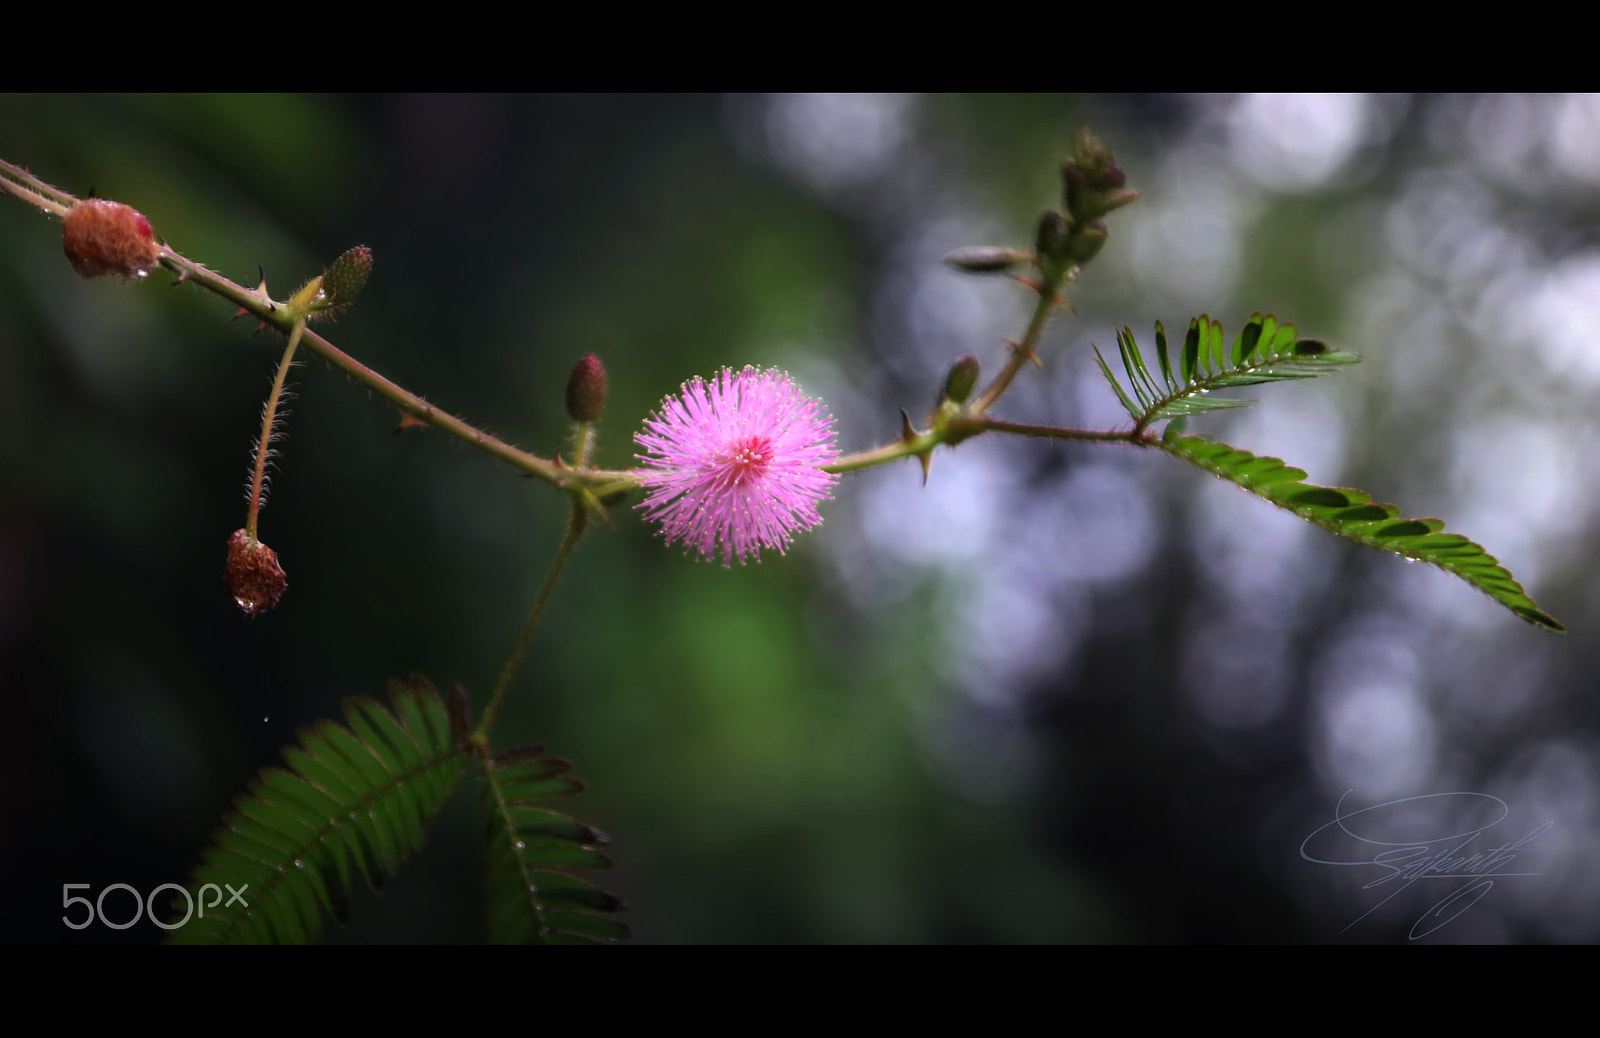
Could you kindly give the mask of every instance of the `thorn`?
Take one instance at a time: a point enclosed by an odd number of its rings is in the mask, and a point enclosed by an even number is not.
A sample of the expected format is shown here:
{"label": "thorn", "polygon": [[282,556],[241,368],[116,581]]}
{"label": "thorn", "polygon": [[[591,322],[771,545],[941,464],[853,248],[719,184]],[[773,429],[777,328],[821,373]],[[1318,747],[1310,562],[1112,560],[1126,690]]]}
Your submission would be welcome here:
{"label": "thorn", "polygon": [[259,281],[256,291],[264,295],[267,295],[266,282],[263,266],[258,265]]}
{"label": "thorn", "polygon": [[240,317],[249,315],[251,311],[241,306],[237,312],[230,318],[230,323]]}
{"label": "thorn", "polygon": [[[1042,371],[1043,369],[1043,364],[1035,351],[1026,351],[1026,358]],[[1023,352],[1023,348],[1022,344],[1014,340],[1008,339],[1003,340],[1012,348],[1014,352]]]}
{"label": "thorn", "polygon": [[426,428],[428,423],[407,412],[402,411],[400,423],[392,435],[397,436],[407,429],[415,427]]}
{"label": "thorn", "polygon": [[87,197],[90,199],[94,199],[96,196],[96,187],[93,185],[91,185]]}
{"label": "thorn", "polygon": [[[918,436],[906,411],[902,408],[900,412],[902,419],[902,427],[901,442],[909,443],[914,441]],[[915,455],[920,461],[923,472],[923,485],[926,486],[932,453],[931,449]]]}
{"label": "thorn", "polygon": [[901,438],[902,442],[911,442],[916,438],[917,434],[912,424],[906,411],[902,408],[900,412],[902,419],[902,431]]}
{"label": "thorn", "polygon": [[1012,275],[1013,280],[1037,292],[1042,293],[1043,288],[1041,283],[1036,279],[1022,275]]}

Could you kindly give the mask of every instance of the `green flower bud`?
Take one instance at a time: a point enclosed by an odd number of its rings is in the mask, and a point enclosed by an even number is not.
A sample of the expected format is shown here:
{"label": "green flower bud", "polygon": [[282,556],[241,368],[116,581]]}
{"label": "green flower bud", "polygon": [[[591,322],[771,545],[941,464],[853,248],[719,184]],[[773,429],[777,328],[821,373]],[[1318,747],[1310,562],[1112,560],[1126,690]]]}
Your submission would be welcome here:
{"label": "green flower bud", "polygon": [[1058,260],[1071,235],[1071,220],[1059,211],[1048,210],[1040,217],[1035,236],[1036,250],[1041,260]]}
{"label": "green flower bud", "polygon": [[1089,130],[1082,130],[1079,135],[1073,155],[1063,160],[1062,167],[1064,207],[1077,225],[1086,224],[1130,203],[1139,197],[1139,193],[1126,188],[1127,174],[1116,165],[1111,149],[1105,146]]}
{"label": "green flower bud", "polygon": [[371,249],[365,246],[358,246],[348,250],[335,260],[323,275],[323,292],[334,308],[348,306],[365,285],[373,269],[373,255]]}
{"label": "green flower bud", "polygon": [[980,375],[980,364],[975,355],[969,353],[957,359],[949,370],[944,389],[945,398],[957,404],[965,403],[975,387]]}
{"label": "green flower bud", "polygon": [[1074,158],[1077,168],[1083,171],[1094,186],[1098,188],[1122,185],[1110,185],[1103,182],[1108,170],[1114,166],[1114,159],[1111,149],[1103,144],[1092,131],[1084,128],[1079,131],[1074,147]]}
{"label": "green flower bud", "polygon": [[1096,256],[1107,240],[1108,232],[1104,221],[1096,220],[1079,231],[1067,244],[1064,257],[1068,263],[1078,266],[1086,264]]}

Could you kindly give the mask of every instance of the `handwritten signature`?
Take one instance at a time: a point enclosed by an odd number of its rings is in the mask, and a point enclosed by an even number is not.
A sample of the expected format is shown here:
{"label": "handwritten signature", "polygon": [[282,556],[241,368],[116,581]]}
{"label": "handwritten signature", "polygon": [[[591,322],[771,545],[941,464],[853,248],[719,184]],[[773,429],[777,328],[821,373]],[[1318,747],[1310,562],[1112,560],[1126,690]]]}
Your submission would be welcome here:
{"label": "handwritten signature", "polygon": [[[1498,878],[1539,875],[1537,872],[1506,871],[1518,856],[1517,852],[1554,826],[1548,821],[1519,838],[1495,847],[1469,851],[1467,846],[1506,819],[1510,809],[1502,800],[1486,794],[1462,792],[1409,797],[1347,812],[1344,803],[1353,791],[1346,791],[1337,805],[1334,819],[1311,833],[1300,846],[1301,858],[1317,864],[1378,870],[1378,875],[1361,888],[1372,891],[1393,884],[1393,890],[1343,929],[1342,934],[1420,880],[1465,880],[1420,916],[1410,931],[1409,939],[1416,940],[1433,933],[1466,912],[1491,890]],[[1316,857],[1310,852],[1314,840],[1321,854],[1345,853],[1345,858]],[[1416,835],[1418,829],[1430,834],[1430,827],[1456,830],[1438,835]],[[1450,821],[1467,817],[1471,822]]]}

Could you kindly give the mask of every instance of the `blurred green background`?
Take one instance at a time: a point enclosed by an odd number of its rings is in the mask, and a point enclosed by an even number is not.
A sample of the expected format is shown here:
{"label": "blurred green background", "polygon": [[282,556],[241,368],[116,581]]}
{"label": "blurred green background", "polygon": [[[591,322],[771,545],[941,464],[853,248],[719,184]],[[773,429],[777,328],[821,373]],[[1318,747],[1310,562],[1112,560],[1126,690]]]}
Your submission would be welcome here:
{"label": "blurred green background", "polygon": [[[1170,459],[1116,448],[981,439],[936,456],[926,490],[912,462],[844,478],[819,530],[757,565],[724,569],[668,548],[627,507],[585,539],[555,594],[495,733],[498,746],[543,741],[590,784],[572,813],[612,834],[616,868],[601,881],[630,902],[638,942],[1401,942],[1444,888],[1422,884],[1378,908],[1362,871],[1306,863],[1298,851],[1347,790],[1361,804],[1467,789],[1506,801],[1505,839],[1553,821],[1494,892],[1428,942],[1600,940],[1600,767],[1594,655],[1595,393],[1600,376],[1600,102],[1593,97],[1215,96],[0,96],[0,155],[65,190],[129,202],[188,257],[282,297],[352,244],[372,246],[377,270],[357,305],[324,333],[340,347],[440,406],[544,456],[562,448],[565,377],[578,356],[598,352],[611,374],[600,462],[627,467],[642,419],[686,378],[744,364],[780,365],[837,414],[846,451],[881,444],[931,403],[951,359],[970,350],[993,372],[1030,303],[1014,283],[957,276],[938,259],[963,244],[1026,245],[1078,126],[1094,127],[1146,198],[1110,218],[1110,242],[1000,413],[1016,420],[1113,427],[1127,420],[1093,369],[1090,345],[1209,311],[1231,332],[1260,308],[1367,360],[1332,380],[1261,388],[1258,408],[1190,426],[1429,516],[1486,544],[1573,633],[1541,633],[1449,575],[1345,544]],[[242,523],[250,446],[281,344],[194,287],[81,281],[62,260],[56,224],[0,197],[0,688],[8,718],[0,767],[0,940],[34,943],[152,943],[157,928],[63,927],[60,885],[181,882],[231,799],[305,725],[411,671],[467,686],[481,709],[562,535],[562,497],[442,434],[397,428],[395,411],[317,360],[302,365],[261,534],[287,568],[290,590],[274,613],[246,620],[221,585],[224,543]],[[340,943],[477,941],[482,822],[469,778],[416,859],[381,899],[362,892]]]}

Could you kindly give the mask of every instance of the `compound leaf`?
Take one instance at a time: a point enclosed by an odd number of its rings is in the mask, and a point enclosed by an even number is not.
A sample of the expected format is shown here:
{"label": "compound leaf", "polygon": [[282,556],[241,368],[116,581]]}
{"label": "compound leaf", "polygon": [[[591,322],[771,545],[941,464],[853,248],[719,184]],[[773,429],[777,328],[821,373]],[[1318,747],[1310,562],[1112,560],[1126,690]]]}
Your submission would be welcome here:
{"label": "compound leaf", "polygon": [[1320,340],[1300,338],[1293,324],[1280,324],[1275,316],[1255,313],[1229,347],[1220,324],[1204,315],[1190,321],[1176,373],[1168,355],[1166,333],[1160,321],[1155,324],[1160,381],[1153,376],[1130,329],[1125,327],[1117,334],[1119,350],[1132,395],[1126,391],[1096,347],[1099,368],[1134,421],[1136,432],[1156,422],[1204,412],[1248,406],[1251,400],[1209,397],[1216,389],[1314,377],[1359,360],[1357,356],[1330,349]]}
{"label": "compound leaf", "polygon": [[490,810],[487,915],[489,942],[500,944],[571,944],[608,943],[629,937],[629,929],[612,917],[626,905],[618,898],[574,874],[573,870],[611,867],[611,861],[600,848],[609,842],[607,835],[554,809],[552,802],[576,796],[584,790],[583,782],[569,775],[570,761],[543,755],[543,747],[535,744],[507,751],[483,762],[484,794]]}
{"label": "compound leaf", "polygon": [[1324,487],[1304,482],[1306,473],[1272,457],[1264,457],[1198,436],[1167,436],[1158,443],[1161,449],[1231,482],[1339,536],[1411,559],[1432,564],[1465,580],[1525,620],[1555,632],[1564,632],[1565,626],[1537,606],[1507,570],[1481,546],[1460,535],[1444,532],[1444,521],[1434,518],[1411,519],[1401,517],[1396,506],[1373,502],[1370,495],[1355,489]]}
{"label": "compound leaf", "polygon": [[421,849],[431,822],[453,791],[468,759],[465,692],[454,688],[448,706],[425,677],[413,676],[408,683],[390,682],[393,712],[368,696],[344,700],[347,727],[325,720],[300,731],[301,745],[283,751],[289,769],[266,767],[234,803],[173,910],[194,913],[169,933],[169,943],[311,943],[321,938],[324,912],[343,922],[354,871],[376,891]]}

